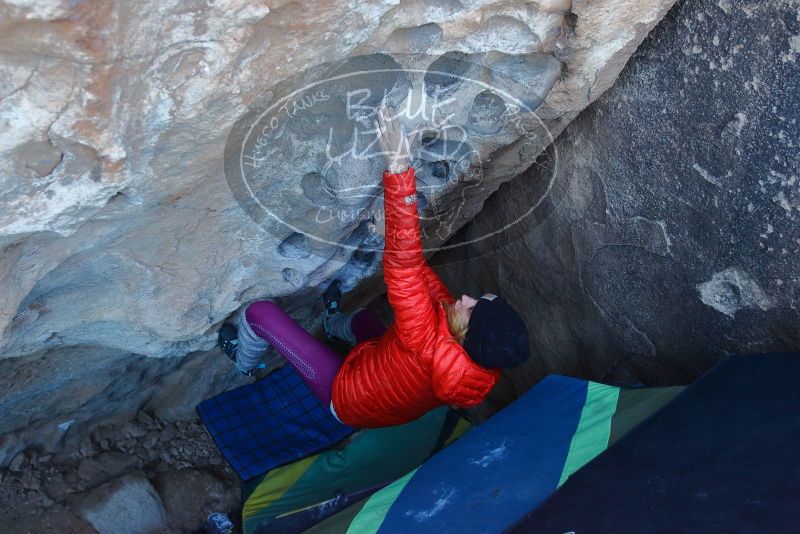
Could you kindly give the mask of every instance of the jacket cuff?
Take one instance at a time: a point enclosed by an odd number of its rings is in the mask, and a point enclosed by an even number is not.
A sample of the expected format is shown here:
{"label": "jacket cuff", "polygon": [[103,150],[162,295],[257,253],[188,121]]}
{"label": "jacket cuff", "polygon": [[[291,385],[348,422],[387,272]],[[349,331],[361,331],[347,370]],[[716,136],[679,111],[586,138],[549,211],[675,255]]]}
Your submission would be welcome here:
{"label": "jacket cuff", "polygon": [[407,170],[401,173],[391,173],[388,169],[384,171],[383,177],[384,187],[385,191],[389,194],[406,196],[416,192],[416,185],[414,168],[410,166]]}

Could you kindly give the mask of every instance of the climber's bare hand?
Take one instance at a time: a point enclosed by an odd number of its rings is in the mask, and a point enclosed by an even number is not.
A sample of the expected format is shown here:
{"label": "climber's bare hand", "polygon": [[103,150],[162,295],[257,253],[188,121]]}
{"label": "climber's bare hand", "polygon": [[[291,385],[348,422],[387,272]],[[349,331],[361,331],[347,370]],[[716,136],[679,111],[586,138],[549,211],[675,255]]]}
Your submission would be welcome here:
{"label": "climber's bare hand", "polygon": [[377,118],[374,124],[378,135],[378,139],[381,151],[385,158],[389,172],[394,173],[404,172],[411,164],[411,147],[417,134],[417,131],[406,132],[404,127],[396,118],[393,111],[383,102],[377,110]]}

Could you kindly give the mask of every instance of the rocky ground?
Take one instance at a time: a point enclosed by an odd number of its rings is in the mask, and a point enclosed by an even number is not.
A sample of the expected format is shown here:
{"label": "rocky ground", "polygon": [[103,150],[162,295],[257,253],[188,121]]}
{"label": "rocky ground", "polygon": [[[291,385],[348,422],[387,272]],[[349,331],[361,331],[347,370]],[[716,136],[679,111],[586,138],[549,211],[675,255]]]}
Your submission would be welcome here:
{"label": "rocky ground", "polygon": [[199,421],[166,422],[140,411],[135,421],[122,424],[97,426],[75,449],[52,454],[42,454],[32,449],[19,453],[5,470],[0,470],[0,524],[6,532],[39,534],[44,532],[117,534],[151,532],[168,533],[200,532],[202,520],[213,511],[227,512],[236,522],[240,507],[240,490],[238,478],[224,459]]}

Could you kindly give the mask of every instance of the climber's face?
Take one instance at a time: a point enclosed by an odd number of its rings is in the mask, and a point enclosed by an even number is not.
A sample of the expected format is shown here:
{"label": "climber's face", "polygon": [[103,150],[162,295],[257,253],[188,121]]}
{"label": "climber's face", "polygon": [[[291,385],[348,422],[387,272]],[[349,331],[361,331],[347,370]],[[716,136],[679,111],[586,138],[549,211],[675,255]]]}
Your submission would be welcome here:
{"label": "climber's face", "polygon": [[464,316],[467,323],[475,306],[479,301],[467,295],[462,295],[454,304],[455,309]]}

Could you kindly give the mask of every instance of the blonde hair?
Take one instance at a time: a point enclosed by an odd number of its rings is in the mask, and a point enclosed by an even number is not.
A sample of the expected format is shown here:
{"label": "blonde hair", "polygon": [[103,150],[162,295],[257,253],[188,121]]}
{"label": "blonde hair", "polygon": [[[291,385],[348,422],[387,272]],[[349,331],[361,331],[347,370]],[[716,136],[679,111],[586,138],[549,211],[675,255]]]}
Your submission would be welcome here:
{"label": "blonde hair", "polygon": [[452,336],[459,344],[463,344],[463,342],[468,330],[468,320],[457,310],[453,304],[447,303],[443,303],[447,314],[447,321]]}

